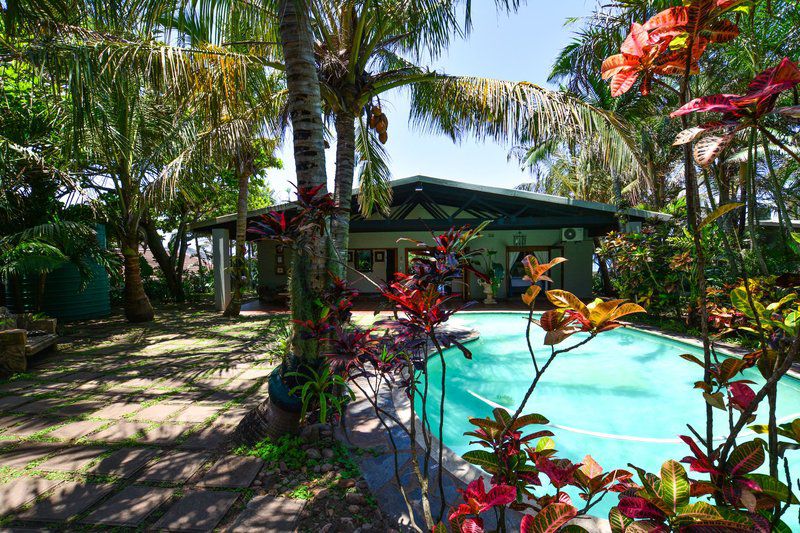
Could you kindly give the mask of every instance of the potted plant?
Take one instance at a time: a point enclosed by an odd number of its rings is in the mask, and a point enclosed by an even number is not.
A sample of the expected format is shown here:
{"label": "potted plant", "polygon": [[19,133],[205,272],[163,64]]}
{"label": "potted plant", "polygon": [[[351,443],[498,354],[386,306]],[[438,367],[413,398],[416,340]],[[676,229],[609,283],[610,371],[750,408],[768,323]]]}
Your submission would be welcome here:
{"label": "potted plant", "polygon": [[505,271],[503,265],[493,260],[497,253],[497,250],[486,250],[480,255],[480,260],[475,263],[488,278],[488,282],[480,279],[479,282],[483,288],[486,297],[484,303],[490,305],[498,303],[494,298],[501,283],[505,276]]}

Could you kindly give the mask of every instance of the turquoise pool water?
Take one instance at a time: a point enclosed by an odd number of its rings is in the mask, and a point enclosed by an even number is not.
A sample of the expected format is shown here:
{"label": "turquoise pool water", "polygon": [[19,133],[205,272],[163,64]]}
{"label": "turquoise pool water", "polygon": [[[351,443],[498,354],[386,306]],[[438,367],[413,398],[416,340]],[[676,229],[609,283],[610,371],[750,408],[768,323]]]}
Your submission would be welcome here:
{"label": "turquoise pool water", "polygon": [[[589,453],[606,469],[626,467],[627,461],[656,473],[667,458],[682,459],[689,450],[677,437],[688,433],[687,422],[701,432],[705,422],[705,403],[693,384],[702,378],[701,368],[680,358],[679,354],[692,353],[702,357],[702,351],[689,345],[631,329],[620,328],[602,334],[582,347],[558,357],[550,367],[527,405],[526,413],[537,412],[547,417],[552,424],[570,429],[551,428],[560,456],[578,462]],[[460,455],[469,450],[469,439],[463,433],[472,429],[467,417],[491,416],[492,404],[499,404],[513,411],[523,398],[533,376],[533,368],[524,337],[527,315],[520,313],[461,313],[453,322],[478,329],[481,338],[469,344],[474,359],[468,361],[455,348],[446,352],[447,370],[444,436],[444,443]],[[787,377],[779,385],[778,420],[800,417],[800,382]],[[433,427],[438,427],[438,399],[440,395],[441,366],[435,361],[431,366],[430,416]],[[534,326],[532,339],[542,361],[550,349],[542,346],[543,332]],[[617,500],[615,495],[608,495],[591,513],[603,517]],[[727,434],[723,411],[717,411],[716,435]],[[763,381],[757,371],[749,370],[745,376],[759,384]],[[794,477],[800,476],[800,461],[795,453],[792,469]],[[577,334],[563,343],[566,347],[585,337]],[[759,412],[759,423],[766,419],[766,401]],[[790,512],[787,523],[793,522],[798,514]]]}

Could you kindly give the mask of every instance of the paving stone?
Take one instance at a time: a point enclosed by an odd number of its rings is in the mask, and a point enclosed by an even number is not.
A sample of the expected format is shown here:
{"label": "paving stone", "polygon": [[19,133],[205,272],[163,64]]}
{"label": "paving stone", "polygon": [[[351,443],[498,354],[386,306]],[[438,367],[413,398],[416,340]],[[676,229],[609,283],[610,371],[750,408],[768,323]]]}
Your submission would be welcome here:
{"label": "paving stone", "polygon": [[53,420],[31,418],[27,419],[22,419],[20,424],[18,424],[6,430],[5,434],[20,437],[27,437],[51,428],[57,424],[57,422]]}
{"label": "paving stone", "polygon": [[168,531],[195,532],[213,531],[234,503],[238,497],[237,493],[213,491],[196,491],[187,494],[170,508],[162,518],[155,524],[154,528]]}
{"label": "paving stone", "polygon": [[146,423],[122,421],[118,421],[113,425],[92,435],[92,440],[106,441],[111,442],[120,442],[130,439],[139,438],[140,434],[150,426]]}
{"label": "paving stone", "polygon": [[10,411],[24,404],[33,400],[34,398],[27,396],[7,396],[0,398],[0,411]]}
{"label": "paving stone", "polygon": [[90,484],[71,482],[65,482],[56,488],[51,495],[36,503],[29,509],[17,516],[27,521],[36,521],[47,522],[64,520],[87,509],[114,489],[112,484]]}
{"label": "paving stone", "polygon": [[14,408],[15,412],[30,414],[39,414],[56,408],[63,404],[64,400],[63,398],[47,398],[41,399]]}
{"label": "paving stone", "polygon": [[106,421],[84,420],[82,421],[72,422],[59,427],[48,434],[48,436],[63,440],[74,440],[93,432],[108,423]]}
{"label": "paving stone", "polygon": [[207,454],[188,451],[174,451],[165,455],[155,464],[151,466],[138,478],[143,481],[159,481],[179,483],[188,480],[202,465],[209,457]]}
{"label": "paving stone", "polygon": [[215,406],[205,405],[191,405],[179,414],[173,419],[178,422],[193,423],[198,423],[203,421],[219,412],[219,408]]}
{"label": "paving stone", "polygon": [[228,456],[221,459],[204,475],[199,484],[207,487],[224,488],[248,488],[264,464],[264,461],[256,457]]}
{"label": "paving stone", "polygon": [[33,461],[39,460],[59,449],[59,447],[55,445],[47,443],[25,443],[13,449],[0,453],[0,466],[16,468],[23,468],[29,463]]}
{"label": "paving stone", "polygon": [[228,530],[232,532],[241,532],[258,531],[262,533],[283,533],[295,531],[297,519],[304,506],[305,501],[264,495],[255,497],[250,501],[234,523]]}
{"label": "paving stone", "polygon": [[0,517],[31,501],[60,484],[61,482],[47,479],[30,477],[19,477],[5,484],[0,485]]}
{"label": "paving stone", "polygon": [[244,408],[240,407],[238,408],[232,408],[220,414],[215,420],[215,424],[232,425],[238,425],[241,420],[250,412],[250,408]]}
{"label": "paving stone", "polygon": [[92,400],[90,401],[81,401],[69,404],[66,404],[61,406],[52,412],[52,414],[65,417],[84,416],[91,414],[103,406],[104,402]]}
{"label": "paving stone", "polygon": [[193,434],[183,443],[178,447],[189,449],[207,449],[212,450],[220,447],[228,441],[235,430],[235,426],[226,426],[215,424],[203,429]]}
{"label": "paving stone", "polygon": [[217,368],[212,370],[208,372],[207,376],[208,378],[227,379],[234,378],[242,374],[244,370],[243,368],[232,367],[230,368]]}
{"label": "paving stone", "polygon": [[192,425],[180,424],[163,424],[156,427],[147,429],[142,437],[141,442],[152,444],[169,445],[173,444],[185,433],[191,429]]}
{"label": "paving stone", "polygon": [[172,496],[175,489],[130,485],[106,501],[87,517],[83,522],[91,524],[99,524],[111,526],[136,527],[154,511]]}
{"label": "paving stone", "polygon": [[9,415],[11,416],[6,416],[0,417],[0,433],[10,428],[24,420],[24,418],[19,416],[13,415]]}
{"label": "paving stone", "polygon": [[38,466],[37,468],[46,471],[68,472],[81,470],[95,459],[106,451],[102,448],[86,447],[81,446],[67,448],[61,451]]}
{"label": "paving stone", "polygon": [[166,420],[184,406],[178,405],[162,403],[152,405],[136,413],[133,418],[140,420],[144,420],[162,422]]}
{"label": "paving stone", "polygon": [[236,379],[252,380],[259,379],[267,377],[271,374],[273,370],[271,369],[252,368],[247,370]]}
{"label": "paving stone", "polygon": [[184,387],[189,384],[187,381],[178,379],[164,379],[166,380],[160,381],[156,384],[156,388],[163,389],[174,389]]}
{"label": "paving stone", "polygon": [[251,380],[243,380],[235,379],[222,386],[223,389],[231,393],[239,394],[244,392],[252,388],[256,383],[255,381]]}
{"label": "paving stone", "polygon": [[29,380],[16,380],[14,381],[0,383],[0,393],[8,393],[15,392],[31,388],[37,383]]}
{"label": "paving stone", "polygon": [[131,476],[139,470],[158,453],[157,450],[148,448],[123,448],[102,459],[88,470],[89,473],[112,475],[126,478]]}
{"label": "paving stone", "polygon": [[125,416],[134,412],[140,408],[140,404],[131,402],[116,402],[108,405],[89,415],[93,418],[122,419]]}

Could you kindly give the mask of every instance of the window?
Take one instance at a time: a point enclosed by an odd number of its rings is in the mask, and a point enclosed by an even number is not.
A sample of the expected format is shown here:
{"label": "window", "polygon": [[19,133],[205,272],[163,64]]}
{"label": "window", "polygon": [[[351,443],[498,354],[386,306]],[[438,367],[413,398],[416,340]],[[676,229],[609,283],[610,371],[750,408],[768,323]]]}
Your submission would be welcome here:
{"label": "window", "polygon": [[355,267],[357,271],[362,272],[368,273],[373,271],[373,254],[371,249],[363,249],[361,250],[355,250]]}

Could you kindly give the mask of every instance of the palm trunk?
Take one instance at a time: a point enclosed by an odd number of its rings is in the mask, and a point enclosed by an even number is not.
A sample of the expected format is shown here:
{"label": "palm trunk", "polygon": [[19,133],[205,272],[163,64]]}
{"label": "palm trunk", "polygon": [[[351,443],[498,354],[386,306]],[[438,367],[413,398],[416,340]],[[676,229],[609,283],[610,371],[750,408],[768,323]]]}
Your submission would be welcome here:
{"label": "palm trunk", "polygon": [[126,319],[130,322],[147,322],[154,319],[154,311],[144,290],[140,269],[140,257],[138,249],[138,235],[133,236],[125,235],[122,244],[122,252],[124,259],[124,306]]}
{"label": "palm trunk", "polygon": [[242,289],[247,277],[246,261],[245,254],[249,179],[253,171],[252,156],[245,155],[237,162],[238,186],[238,193],[235,254],[232,266],[232,296],[224,312],[224,316],[239,316],[242,302]]}
{"label": "palm trunk", "polygon": [[335,179],[335,201],[341,211],[332,222],[332,234],[335,257],[332,257],[332,270],[340,277],[344,277],[346,273],[345,267],[349,240],[349,228],[352,190],[355,168],[355,118],[353,114],[344,111],[336,115],[335,125],[337,134],[336,168]]}
{"label": "palm trunk", "polygon": [[[298,188],[310,187],[327,184],[320,89],[314,57],[313,38],[307,14],[304,9],[305,3],[294,0],[281,0],[278,5],[280,24],[280,37],[285,60],[289,113],[292,124],[293,148]],[[313,366],[319,357],[317,343],[303,338],[297,324],[306,320],[315,320],[320,310],[314,303],[325,284],[327,249],[325,239],[317,236],[307,247],[299,248],[293,253],[289,287],[291,315],[295,325],[292,337],[292,356],[285,368],[297,368],[302,362]],[[245,417],[237,430],[238,441],[253,442],[265,436],[275,437],[298,428],[300,409],[291,410],[268,399]]]}
{"label": "palm trunk", "polygon": [[162,272],[168,290],[174,301],[182,303],[185,299],[182,283],[176,275],[176,269],[173,260],[164,247],[161,236],[156,229],[152,222],[148,219],[144,219],[141,224],[145,234],[147,245]]}
{"label": "palm trunk", "polygon": [[[614,295],[614,291],[608,266],[607,260],[597,253],[598,261],[598,269],[600,273],[603,287],[603,296],[610,296]],[[599,249],[601,245],[601,241],[599,237],[595,237],[594,240],[595,248]]]}

